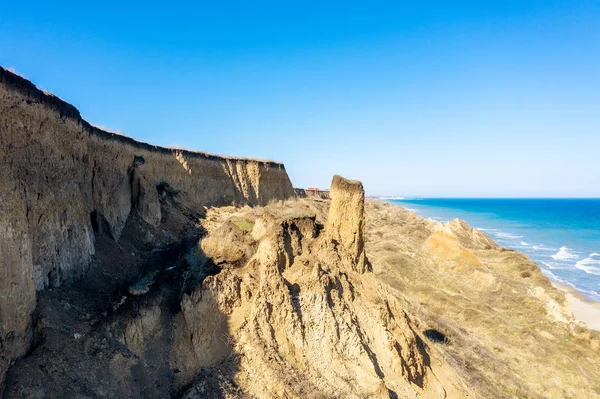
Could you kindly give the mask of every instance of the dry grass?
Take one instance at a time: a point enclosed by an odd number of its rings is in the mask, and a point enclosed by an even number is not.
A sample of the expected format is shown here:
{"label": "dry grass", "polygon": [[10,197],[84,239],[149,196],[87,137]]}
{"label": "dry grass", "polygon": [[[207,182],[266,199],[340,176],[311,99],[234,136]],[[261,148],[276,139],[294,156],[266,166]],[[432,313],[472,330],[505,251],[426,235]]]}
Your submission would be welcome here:
{"label": "dry grass", "polygon": [[[548,302],[555,301],[558,308],[565,303],[563,294],[555,289],[528,258],[518,253],[497,248],[470,251],[481,264],[462,269],[454,269],[450,260],[431,252],[431,248],[424,244],[432,233],[434,225],[401,208],[373,201],[367,201],[367,253],[377,275],[404,305],[422,324],[422,330],[435,330],[446,336],[447,342],[429,342],[482,398],[589,398],[600,397],[600,353],[593,341],[600,339],[600,334],[573,323],[565,323],[553,319],[547,310]],[[538,298],[530,293],[537,287],[543,287],[544,296]]]}

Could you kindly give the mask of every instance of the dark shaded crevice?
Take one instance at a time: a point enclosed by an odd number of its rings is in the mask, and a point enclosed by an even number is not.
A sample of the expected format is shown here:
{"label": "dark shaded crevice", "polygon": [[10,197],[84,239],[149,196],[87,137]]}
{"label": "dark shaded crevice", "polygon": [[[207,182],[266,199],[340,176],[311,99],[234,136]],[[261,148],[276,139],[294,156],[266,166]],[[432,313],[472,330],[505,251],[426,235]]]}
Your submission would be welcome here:
{"label": "dark shaded crevice", "polygon": [[437,343],[449,344],[449,340],[445,334],[437,330],[433,329],[429,329],[424,331],[425,336],[431,341]]}
{"label": "dark shaded crevice", "polygon": [[93,210],[90,214],[90,220],[92,228],[95,234],[100,232],[98,221],[98,215],[96,210]]}
{"label": "dark shaded crevice", "polygon": [[[91,191],[93,197],[94,196],[95,190],[95,185],[96,167],[96,162],[94,159],[94,163],[92,169],[91,187]],[[87,158],[87,155],[86,156]]]}
{"label": "dark shaded crevice", "polygon": [[284,282],[288,289],[290,295],[292,308],[297,315],[300,323],[301,329],[301,334],[304,341],[305,339],[305,328],[303,320],[303,315],[301,305],[301,301],[300,296],[301,288],[298,283],[291,284],[288,280],[284,278]]}
{"label": "dark shaded crevice", "polygon": [[[424,378],[423,373],[413,372],[406,359],[402,355],[400,343],[396,342],[394,344],[394,348],[396,351],[400,360],[403,374],[409,382],[423,388]],[[409,360],[414,360],[412,354]]]}
{"label": "dark shaded crevice", "polygon": [[[289,232],[289,230],[284,228],[283,236],[284,246],[284,251],[283,255],[285,258],[285,262],[280,262],[279,273],[282,273],[284,270],[292,265],[294,261],[294,253],[292,245],[292,238]],[[281,263],[285,263],[282,266]]]}
{"label": "dark shaded crevice", "polygon": [[249,398],[238,385],[234,381],[232,372],[237,366],[233,360],[225,363],[221,364],[216,367],[204,367],[199,370],[193,382],[185,391],[185,396],[181,395],[173,395],[172,398],[184,397],[187,399],[202,399],[207,398],[222,399],[233,398],[244,399]]}
{"label": "dark shaded crevice", "polygon": [[[187,259],[184,260],[185,266],[182,275],[182,281],[179,298],[180,300],[184,294],[191,295],[194,290],[202,284],[207,277],[219,274],[223,269],[212,260],[212,259],[204,257],[198,265],[191,264]],[[194,246],[191,250],[197,250]]]}
{"label": "dark shaded crevice", "polygon": [[351,320],[359,337],[361,345],[367,354],[373,365],[375,371],[377,375],[380,379],[384,379],[385,376],[379,365],[376,354],[371,350],[366,341],[364,335],[360,326],[359,322],[353,317]]}
{"label": "dark shaded crevice", "polygon": [[112,232],[112,228],[108,220],[100,213],[96,210],[93,210],[90,214],[90,220],[92,228],[96,236],[97,235],[105,236],[113,240],[115,239]]}
{"label": "dark shaded crevice", "polygon": [[423,359],[423,360],[425,367],[430,368],[431,366],[431,361],[427,346],[425,342],[423,341],[419,335],[415,334],[415,336],[417,347]]}
{"label": "dark shaded crevice", "polygon": [[315,234],[314,238],[315,238],[319,237],[321,233],[324,229],[324,225],[320,223],[316,222],[315,223]]}
{"label": "dark shaded crevice", "polygon": [[134,156],[134,160],[128,170],[130,188],[131,196],[131,209],[137,209],[139,205],[140,183],[139,179],[136,179],[135,172],[136,174],[136,168],[145,163],[144,157],[140,156]]}

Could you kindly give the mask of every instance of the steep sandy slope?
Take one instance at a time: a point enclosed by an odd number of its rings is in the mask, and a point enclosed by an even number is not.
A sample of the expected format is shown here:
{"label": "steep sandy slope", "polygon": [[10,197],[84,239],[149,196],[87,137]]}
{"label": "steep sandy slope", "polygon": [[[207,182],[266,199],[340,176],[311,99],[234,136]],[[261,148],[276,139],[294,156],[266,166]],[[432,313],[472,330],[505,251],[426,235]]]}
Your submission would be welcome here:
{"label": "steep sandy slope", "polygon": [[178,201],[197,212],[205,207],[239,204],[261,205],[295,196],[283,164],[274,162],[227,158],[207,154],[156,147],[95,128],[82,119],[77,109],[48,93],[40,91],[30,82],[0,67],[0,180],[4,187],[0,192],[0,349],[0,382],[7,363],[16,356],[24,354],[29,346],[31,315],[35,308],[37,291],[77,281],[88,272],[97,252],[95,234],[99,228],[118,242],[132,212],[136,212],[144,222],[154,227],[161,226],[162,219],[159,192],[176,191]]}
{"label": "steep sandy slope", "polygon": [[562,292],[554,288],[535,263],[522,254],[499,246],[483,233],[458,220],[444,224],[425,220],[402,208],[371,200],[367,205],[367,250],[375,273],[404,307],[422,321],[430,340],[439,341],[435,346],[481,398],[591,398],[600,397],[600,334],[574,321]]}
{"label": "steep sandy slope", "polygon": [[575,322],[560,291],[555,290],[536,265],[520,253],[498,247],[488,236],[457,220],[443,225],[424,220],[401,208],[373,201],[365,203],[361,184],[335,177],[331,189],[332,201],[290,200],[261,207],[217,207],[197,214],[181,203],[175,191],[161,192],[159,203],[163,219],[159,228],[147,223],[136,210],[129,218],[119,242],[101,228],[93,233],[99,253],[88,274],[78,283],[40,292],[35,310],[34,347],[9,369],[4,396],[12,398],[80,397],[287,398],[599,398],[600,335]]}
{"label": "steep sandy slope", "polygon": [[[402,308],[370,271],[370,265],[364,251],[364,193],[360,183],[348,181],[336,176],[331,189],[332,203],[325,222],[323,203],[293,201],[260,209],[231,210],[217,209],[208,212],[206,227],[209,235],[200,242],[203,253],[220,264],[223,269],[219,274],[207,278],[202,286],[182,300],[186,329],[183,351],[194,351],[199,362],[190,368],[195,371],[201,363],[228,370],[222,379],[230,382],[218,388],[233,397],[240,395],[262,398],[298,397],[381,398],[431,398],[458,397],[468,391],[454,372],[431,353],[417,323]],[[210,397],[216,393],[203,377],[187,391],[185,397]]]}
{"label": "steep sandy slope", "polygon": [[[35,345],[27,356],[18,360],[8,372],[5,396],[12,398],[83,397],[167,397],[204,398],[211,397],[296,398],[430,398],[461,397],[471,392],[460,377],[427,342],[420,324],[409,315],[374,275],[364,249],[364,194],[361,183],[334,177],[331,208],[324,202],[294,200],[253,208],[222,207],[209,209],[206,215],[192,213],[177,200],[177,193],[165,193],[159,202],[165,219],[160,228],[153,227],[136,214],[128,220],[119,243],[101,231],[94,237],[99,246],[99,258],[93,270],[77,284],[40,292],[35,317]],[[147,235],[190,237],[181,244],[164,239],[158,247],[149,246]]]}

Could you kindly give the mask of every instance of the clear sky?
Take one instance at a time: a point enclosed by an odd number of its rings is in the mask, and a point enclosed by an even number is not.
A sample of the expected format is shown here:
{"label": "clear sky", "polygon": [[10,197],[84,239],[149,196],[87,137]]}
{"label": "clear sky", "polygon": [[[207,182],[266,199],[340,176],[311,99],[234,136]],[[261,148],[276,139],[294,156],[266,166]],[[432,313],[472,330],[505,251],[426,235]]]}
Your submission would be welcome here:
{"label": "clear sky", "polygon": [[295,186],[327,188],[334,173],[363,181],[368,194],[496,197],[535,196],[600,197],[600,1],[335,1],[263,1],[135,2],[101,1],[0,1],[0,64],[15,70],[39,86],[74,104],[88,121],[154,144],[183,147],[230,155],[267,158],[283,161]]}

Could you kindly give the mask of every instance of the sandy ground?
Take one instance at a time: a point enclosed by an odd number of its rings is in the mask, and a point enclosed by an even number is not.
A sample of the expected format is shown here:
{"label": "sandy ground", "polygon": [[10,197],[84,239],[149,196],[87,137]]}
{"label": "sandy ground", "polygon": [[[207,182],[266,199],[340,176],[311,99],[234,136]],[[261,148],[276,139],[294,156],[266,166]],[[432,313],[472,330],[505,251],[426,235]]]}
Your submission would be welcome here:
{"label": "sandy ground", "polygon": [[554,286],[562,290],[566,293],[568,301],[574,314],[575,318],[587,324],[588,327],[593,329],[600,330],[600,302],[594,302],[586,300],[584,296],[579,292],[571,287],[559,283],[553,282]]}

